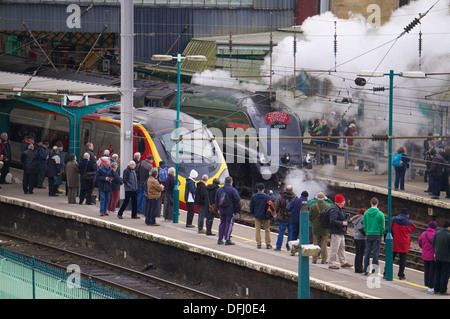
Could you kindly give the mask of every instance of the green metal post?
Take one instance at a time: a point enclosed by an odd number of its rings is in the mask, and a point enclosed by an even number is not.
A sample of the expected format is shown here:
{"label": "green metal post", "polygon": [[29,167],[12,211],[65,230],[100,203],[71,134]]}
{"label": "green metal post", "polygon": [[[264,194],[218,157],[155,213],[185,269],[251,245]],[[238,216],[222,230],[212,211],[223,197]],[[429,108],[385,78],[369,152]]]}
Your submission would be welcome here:
{"label": "green metal post", "polygon": [[[309,261],[309,256],[302,256],[301,251],[299,251],[298,276],[298,299],[310,299],[310,294]],[[309,244],[309,225],[308,210],[308,206],[307,202],[302,202],[300,213],[300,236],[299,245],[304,245]]]}
{"label": "green metal post", "polygon": [[393,114],[393,89],[394,71],[391,69],[389,74],[390,80],[389,105],[389,129],[388,152],[388,213],[387,224],[388,230],[387,235],[385,241],[385,278],[388,282],[393,280],[393,239],[391,231],[392,199],[392,136]]}
{"label": "green metal post", "polygon": [[36,299],[36,291],[35,274],[35,259],[33,255],[31,259],[32,277],[32,298],[33,300]]}
{"label": "green metal post", "polygon": [[177,57],[177,109],[176,132],[176,160],[175,167],[176,171],[175,184],[173,194],[174,203],[173,208],[173,223],[178,223],[179,219],[179,188],[178,184],[179,170],[179,138],[180,116],[181,92],[180,93],[181,85],[181,54],[178,54]]}

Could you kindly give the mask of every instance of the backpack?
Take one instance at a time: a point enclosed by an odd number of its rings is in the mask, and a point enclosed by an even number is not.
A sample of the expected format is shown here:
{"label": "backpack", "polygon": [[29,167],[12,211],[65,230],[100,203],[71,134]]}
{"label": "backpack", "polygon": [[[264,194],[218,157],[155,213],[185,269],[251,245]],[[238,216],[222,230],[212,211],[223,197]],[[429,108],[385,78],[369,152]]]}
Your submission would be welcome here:
{"label": "backpack", "polygon": [[228,207],[229,203],[228,195],[225,190],[220,194],[219,203],[219,207],[222,208]]}
{"label": "backpack", "polygon": [[160,182],[160,183],[164,183],[167,178],[168,174],[168,168],[166,167],[159,167],[158,172],[159,178],[158,178]]}
{"label": "backpack", "polygon": [[[321,227],[325,229],[326,229],[330,228],[331,224],[330,223],[330,209],[332,208],[326,208],[319,212],[319,222]],[[316,204],[318,211],[319,209],[319,207],[317,203]]]}
{"label": "backpack", "polygon": [[267,202],[265,215],[265,219],[270,219],[274,217],[275,211],[275,206],[273,202],[274,201],[268,200]]}
{"label": "backpack", "polygon": [[393,157],[392,163],[393,167],[401,167],[403,165],[402,160],[402,153],[395,153]]}

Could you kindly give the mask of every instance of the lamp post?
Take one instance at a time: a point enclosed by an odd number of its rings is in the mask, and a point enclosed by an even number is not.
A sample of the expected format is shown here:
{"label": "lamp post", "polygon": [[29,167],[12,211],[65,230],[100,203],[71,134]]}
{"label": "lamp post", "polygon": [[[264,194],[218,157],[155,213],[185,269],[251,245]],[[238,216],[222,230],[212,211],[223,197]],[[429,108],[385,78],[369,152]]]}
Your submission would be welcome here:
{"label": "lamp post", "polygon": [[186,59],[189,61],[194,61],[203,62],[207,60],[205,56],[199,55],[181,56],[183,55],[179,54],[174,57],[170,55],[153,55],[151,60],[158,61],[166,61],[177,60],[177,117],[175,122],[176,142],[176,152],[175,171],[176,169],[175,183],[173,197],[174,202],[173,209],[173,223],[178,223],[179,219],[179,184],[178,180],[179,172],[179,141],[180,115],[181,93],[181,60]]}
{"label": "lamp post", "polygon": [[401,72],[396,75],[392,69],[390,72],[386,74],[378,71],[363,71],[359,72],[358,76],[377,77],[382,77],[389,74],[389,128],[388,151],[388,215],[387,222],[388,230],[385,241],[385,278],[388,282],[393,280],[393,240],[391,227],[392,209],[392,136],[393,114],[393,84],[395,75],[410,78],[426,78],[426,75],[422,72],[417,71],[405,72]]}

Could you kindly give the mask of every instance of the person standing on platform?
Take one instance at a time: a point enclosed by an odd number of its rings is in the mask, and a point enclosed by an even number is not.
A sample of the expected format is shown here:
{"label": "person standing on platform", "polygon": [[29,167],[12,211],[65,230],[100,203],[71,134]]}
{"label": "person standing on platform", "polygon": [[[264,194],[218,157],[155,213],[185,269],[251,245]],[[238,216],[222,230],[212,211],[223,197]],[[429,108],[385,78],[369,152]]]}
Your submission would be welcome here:
{"label": "person standing on platform", "polygon": [[172,221],[173,219],[173,206],[174,204],[173,195],[175,184],[175,172],[176,174],[175,168],[171,167],[168,170],[168,175],[164,183],[164,201],[163,216],[165,221]]}
{"label": "person standing on platform", "polygon": [[233,181],[231,177],[227,176],[225,179],[225,183],[224,186],[218,189],[215,196],[215,204],[219,211],[220,222],[219,226],[218,243],[219,245],[224,244],[223,239],[225,239],[225,245],[234,245],[235,243],[231,241],[231,234],[233,229],[235,212],[236,212],[235,207],[240,201],[240,197],[236,189],[232,185]]}
{"label": "person standing on platform", "polygon": [[46,150],[49,146],[48,142],[43,142],[39,139],[37,139],[36,144],[38,146],[37,150],[39,167],[37,179],[37,187],[38,189],[42,189],[44,188],[43,184],[46,176],[47,168],[47,154]]}
{"label": "person standing on platform", "polygon": [[60,172],[58,164],[61,159],[59,155],[58,154],[58,149],[55,145],[52,149],[51,153],[48,155],[47,160],[47,168],[48,182],[49,196],[54,197],[58,196],[56,192],[57,191],[57,187],[55,185],[55,176],[60,176]]}
{"label": "person standing on platform", "polygon": [[1,169],[0,184],[6,184],[6,183],[5,179],[10,170],[10,162],[12,158],[11,155],[11,150],[10,143],[8,139],[8,135],[5,131],[0,135],[1,141],[1,153],[2,157],[3,165]]}
{"label": "person standing on platform", "polygon": [[94,181],[97,168],[95,161],[91,160],[91,156],[88,152],[84,152],[83,159],[79,162],[80,180],[80,185],[79,204],[81,205],[86,198],[86,205],[92,205],[96,203],[92,201],[94,200],[92,195],[94,187]]}
{"label": "person standing on platform", "polygon": [[[284,236],[286,229],[288,232],[288,239],[291,232],[292,232],[291,223],[291,211],[289,210],[289,206],[297,197],[293,191],[292,185],[287,185],[284,192],[282,192],[275,202],[275,207],[276,217],[278,221],[279,231],[275,250],[280,252],[283,242]],[[286,244],[286,248],[289,252],[290,248],[287,239]]]}
{"label": "person standing on platform", "polygon": [[[160,184],[164,186],[165,180],[167,179],[168,173],[168,167],[163,160],[159,162],[159,167],[157,168],[158,172],[158,180]],[[163,192],[158,200],[156,216],[161,218],[162,203],[165,192]]]}
{"label": "person standing on platform", "polygon": [[[331,208],[331,206],[327,201],[326,203],[327,198],[323,192],[319,192],[316,197],[317,201],[310,207],[309,212],[309,219],[312,225],[313,245],[320,245],[321,251],[322,264],[328,264],[328,248],[327,250],[328,237],[329,237],[327,228],[322,228],[319,217],[322,210]],[[317,263],[318,256],[313,256],[312,261],[313,265]]]}
{"label": "person standing on platform", "polygon": [[66,181],[68,189],[68,203],[71,204],[76,204],[76,195],[77,189],[80,185],[80,180],[79,165],[76,160],[77,160],[76,155],[72,153],[69,157],[69,161],[65,167],[65,172],[67,181]]}
{"label": "person standing on platform", "polygon": [[290,204],[288,208],[291,212],[291,232],[288,237],[288,242],[297,240],[299,237],[299,233],[300,211],[302,202],[308,202],[309,193],[306,191],[301,192],[301,197],[297,198],[291,203]]}
{"label": "person standing on platform", "polygon": [[94,153],[94,146],[92,142],[87,142],[85,146],[85,148],[84,153],[88,153],[90,157],[90,160],[94,162],[95,165],[97,158],[96,157]]}
{"label": "person standing on platform", "polygon": [[113,213],[114,214],[116,210],[117,204],[120,198],[120,188],[123,183],[123,180],[119,175],[117,171],[119,166],[117,161],[113,161],[115,162],[111,162],[111,167],[113,170],[113,176],[111,188],[110,200],[108,205],[107,212]]}
{"label": "person standing on platform", "polygon": [[393,259],[395,259],[396,255],[399,254],[399,265],[398,278],[403,281],[405,278],[404,270],[406,265],[406,257],[408,252],[410,248],[410,241],[411,243],[410,234],[411,232],[416,229],[416,225],[410,220],[408,212],[406,208],[403,208],[398,216],[393,218],[391,222],[391,226],[393,238]]}
{"label": "person standing on platform", "polygon": [[100,199],[100,216],[108,216],[107,210],[109,202],[111,191],[111,184],[113,176],[113,171],[110,165],[110,161],[108,158],[104,163],[104,164],[99,167],[95,176],[96,182],[97,180]]}
{"label": "person standing on platform", "polygon": [[336,259],[338,257],[342,268],[349,268],[353,266],[346,261],[345,252],[345,236],[347,225],[348,224],[345,212],[343,208],[345,204],[345,199],[343,195],[337,194],[335,197],[335,205],[331,208],[329,213],[330,217],[330,227],[329,231],[331,235],[330,249],[329,260],[329,269],[340,269],[335,263]]}
{"label": "person standing on platform", "polygon": [[[57,163],[57,167],[59,171],[59,175],[61,178],[61,180],[64,173],[65,164],[62,152],[63,150],[63,145],[61,142],[57,142],[56,145],[57,149],[57,153],[60,158],[59,163]],[[60,184],[55,186],[56,190],[56,194],[61,194],[64,193],[60,190],[59,189],[59,185],[62,185]]]}
{"label": "person standing on platform", "polygon": [[220,181],[218,178],[214,178],[212,184],[208,185],[207,186],[207,191],[208,195],[207,199],[208,203],[208,209],[206,213],[206,235],[209,236],[215,236],[212,232],[212,228],[214,219],[216,215],[215,214],[211,212],[209,208],[210,208],[213,204],[215,208],[215,196],[218,189],[219,189]]}
{"label": "person standing on platform", "polygon": [[123,172],[123,176],[122,180],[125,187],[125,198],[118,212],[118,219],[122,219],[123,212],[126,208],[131,200],[131,204],[132,208],[131,217],[133,219],[138,219],[141,217],[137,216],[137,201],[138,187],[137,176],[135,168],[136,168],[136,164],[134,161],[130,161],[127,167]]}
{"label": "person standing on platform", "polygon": [[208,179],[208,175],[204,174],[201,179],[196,185],[195,204],[199,206],[198,217],[198,233],[206,233],[206,229],[203,229],[204,221],[206,217],[206,215],[209,209],[207,188],[206,183]]}
{"label": "person standing on platform", "polygon": [[164,186],[160,184],[158,180],[157,181],[158,173],[157,168],[151,169],[149,178],[147,180],[147,196],[145,214],[145,224],[151,226],[160,226],[156,222],[156,207],[158,202],[158,198],[162,195],[161,194],[164,190]]}
{"label": "person standing on platform", "polygon": [[192,226],[193,219],[195,212],[195,197],[196,191],[195,180],[198,176],[198,172],[195,170],[191,170],[190,175],[186,180],[184,199],[187,205],[187,212],[186,227],[191,228],[195,226],[193,224]]}
{"label": "person standing on platform", "polygon": [[276,201],[275,197],[272,191],[269,192],[269,195],[265,194],[265,187],[263,183],[259,183],[257,186],[257,192],[252,197],[249,204],[250,212],[255,218],[255,227],[256,233],[255,235],[257,244],[257,248],[260,249],[262,244],[261,235],[261,224],[265,232],[265,241],[267,249],[271,249],[270,224],[270,219],[267,219],[266,214],[268,207],[268,202],[270,199],[273,203]]}
{"label": "person standing on platform", "polygon": [[144,213],[146,208],[146,199],[144,195],[145,191],[145,186],[150,172],[153,167],[151,161],[154,157],[150,155],[145,159],[139,162],[141,156],[138,152],[134,154],[134,160],[137,164],[136,169],[138,181],[139,186],[138,187],[137,207],[138,213]]}
{"label": "person standing on platform", "polygon": [[364,274],[368,276],[368,269],[371,252],[372,254],[372,266],[377,265],[378,269],[372,269],[372,272],[380,272],[379,265],[379,255],[381,244],[381,240],[385,230],[385,217],[383,213],[378,209],[378,204],[379,202],[377,198],[373,197],[370,202],[371,206],[368,210],[364,213],[362,222],[364,227],[364,232],[366,236],[365,241],[366,250],[364,258]]}
{"label": "person standing on platform", "polygon": [[410,166],[409,165],[410,160],[406,154],[406,149],[402,146],[397,149],[397,153],[393,155],[393,164],[395,171],[395,176],[394,187],[396,191],[397,190],[398,190],[400,186],[400,190],[404,190],[404,185],[406,169]]}
{"label": "person standing on platform", "polygon": [[448,220],[443,223],[443,229],[437,232],[436,233],[432,242],[432,246],[435,248],[436,260],[434,293],[444,295],[448,294],[447,289],[450,272],[450,221]]}
{"label": "person standing on platform", "polygon": [[435,276],[435,250],[432,244],[436,231],[437,225],[436,221],[430,221],[426,230],[420,236],[418,240],[418,244],[422,251],[421,255],[424,263],[424,285],[428,287],[428,292],[434,292]]}
{"label": "person standing on platform", "polygon": [[432,159],[430,166],[428,170],[428,174],[429,183],[432,193],[431,199],[439,199],[441,188],[442,183],[443,185],[443,165],[445,161],[443,156],[441,154],[437,153],[436,148],[432,148],[429,152],[430,156]]}
{"label": "person standing on platform", "polygon": [[24,193],[27,194],[33,194],[33,189],[36,184],[37,179],[37,175],[39,167],[38,159],[38,155],[36,150],[34,150],[34,144],[28,144],[28,149],[21,153],[21,160],[23,164],[23,180],[22,184]]}
{"label": "person standing on platform", "polygon": [[367,209],[361,208],[357,215],[353,216],[350,220],[354,226],[354,232],[355,254],[354,263],[355,273],[364,273],[363,261],[365,250],[365,235],[363,223],[363,216],[366,210]]}

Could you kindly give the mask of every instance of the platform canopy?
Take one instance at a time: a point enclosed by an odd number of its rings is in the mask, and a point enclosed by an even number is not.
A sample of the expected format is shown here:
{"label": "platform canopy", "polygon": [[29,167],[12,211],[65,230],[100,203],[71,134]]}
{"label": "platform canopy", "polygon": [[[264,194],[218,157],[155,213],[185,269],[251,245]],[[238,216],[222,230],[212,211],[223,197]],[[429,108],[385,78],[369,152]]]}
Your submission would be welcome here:
{"label": "platform canopy", "polygon": [[12,73],[0,71],[0,92],[13,94],[26,93],[34,93],[46,95],[64,95],[68,96],[70,100],[80,99],[84,96],[102,95],[102,96],[111,94],[114,95],[120,94],[118,86],[110,86],[70,80],[58,79],[27,74]]}

